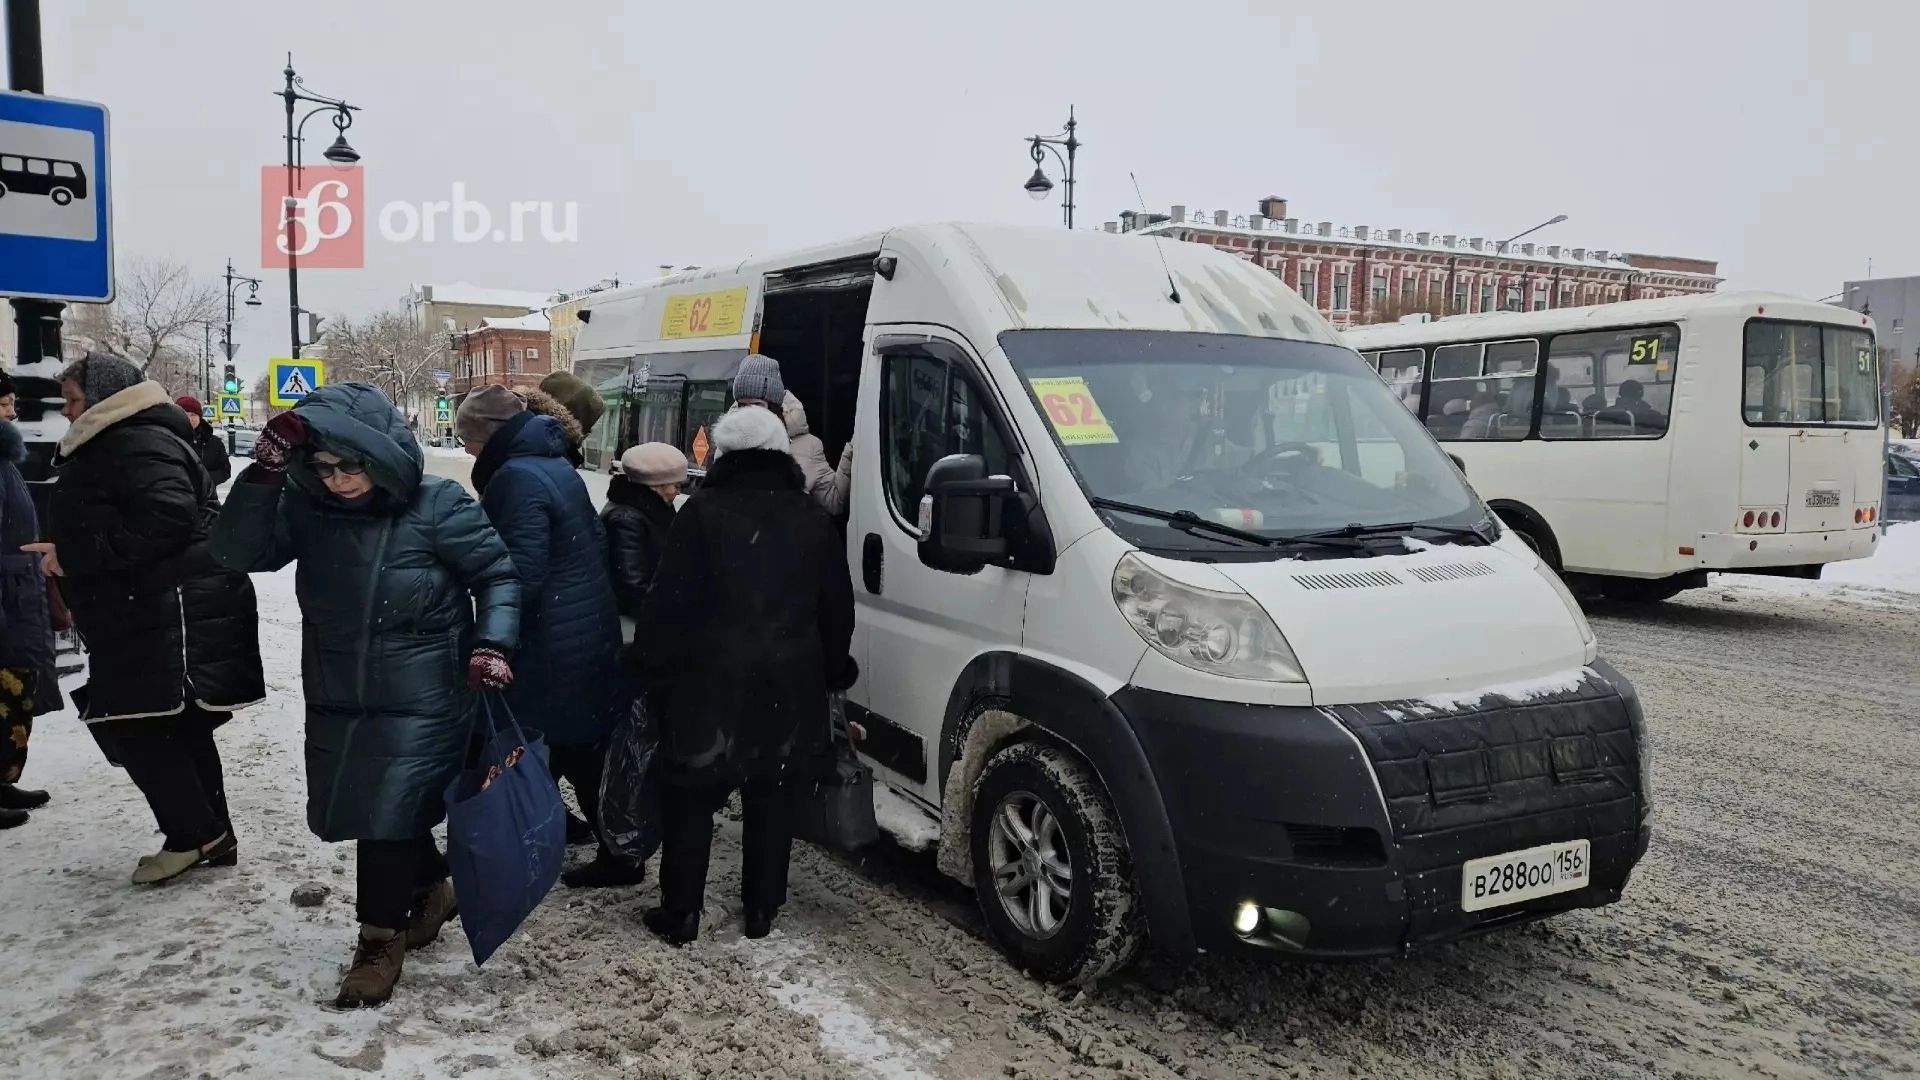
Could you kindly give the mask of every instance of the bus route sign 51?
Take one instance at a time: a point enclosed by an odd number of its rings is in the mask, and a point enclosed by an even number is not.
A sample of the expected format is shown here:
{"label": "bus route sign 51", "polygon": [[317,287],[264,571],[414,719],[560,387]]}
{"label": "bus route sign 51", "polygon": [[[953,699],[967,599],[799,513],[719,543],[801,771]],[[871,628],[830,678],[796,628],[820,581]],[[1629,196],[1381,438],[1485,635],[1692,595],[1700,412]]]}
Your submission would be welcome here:
{"label": "bus route sign 51", "polygon": [[0,296],[105,304],[114,297],[109,171],[109,124],[107,108],[101,104],[0,90]]}

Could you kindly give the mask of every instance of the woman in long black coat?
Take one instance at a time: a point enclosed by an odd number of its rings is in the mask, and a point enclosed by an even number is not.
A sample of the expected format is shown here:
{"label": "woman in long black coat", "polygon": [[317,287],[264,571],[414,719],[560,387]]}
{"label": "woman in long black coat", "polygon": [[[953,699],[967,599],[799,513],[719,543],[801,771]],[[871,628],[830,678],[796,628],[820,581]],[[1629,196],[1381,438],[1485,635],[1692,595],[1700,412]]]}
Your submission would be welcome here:
{"label": "woman in long black coat", "polygon": [[791,835],[781,786],[789,761],[810,759],[829,737],[828,693],[842,685],[852,665],[853,595],[841,538],[830,517],[806,492],[799,467],[788,454],[785,421],[757,406],[726,414],[712,430],[719,457],[700,488],[677,515],[640,620],[634,652],[661,713],[664,800],[660,906],[644,916],[649,929],[678,944],[697,938],[710,850],[713,814],[736,788],[743,792],[743,890],[746,936],[764,937],[785,900]]}
{"label": "woman in long black coat", "polygon": [[54,458],[58,476],[48,504],[51,543],[26,545],[44,556],[43,567],[63,578],[68,607],[89,651],[89,683],[74,695],[81,715],[147,798],[166,840],[160,852],[142,861],[132,879],[138,884],[159,883],[202,864],[233,865],[237,854],[213,729],[230,718],[231,710],[262,701],[265,693],[258,647],[256,601],[249,580],[216,564],[206,545],[215,508],[214,488],[188,439],[192,430],[166,390],[123,359],[96,351],[62,372],[63,413],[73,422]]}

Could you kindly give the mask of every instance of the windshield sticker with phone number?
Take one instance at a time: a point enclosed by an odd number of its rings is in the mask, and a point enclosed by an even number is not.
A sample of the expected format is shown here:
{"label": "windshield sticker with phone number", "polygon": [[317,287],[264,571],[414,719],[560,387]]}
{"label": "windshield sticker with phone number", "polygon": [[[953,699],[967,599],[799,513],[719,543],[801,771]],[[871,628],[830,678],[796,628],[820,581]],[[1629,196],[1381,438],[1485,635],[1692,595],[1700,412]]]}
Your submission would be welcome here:
{"label": "windshield sticker with phone number", "polygon": [[1117,444],[1120,440],[1100,409],[1083,377],[1056,377],[1052,378],[1030,378],[1029,382],[1049,421],[1064,446]]}

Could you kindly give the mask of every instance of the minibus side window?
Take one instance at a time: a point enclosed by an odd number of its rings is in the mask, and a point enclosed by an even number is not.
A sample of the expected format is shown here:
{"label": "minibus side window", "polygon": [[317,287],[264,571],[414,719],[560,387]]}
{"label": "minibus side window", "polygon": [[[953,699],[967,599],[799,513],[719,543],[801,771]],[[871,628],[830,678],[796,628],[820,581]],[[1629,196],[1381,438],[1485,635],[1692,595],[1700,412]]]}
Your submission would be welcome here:
{"label": "minibus side window", "polygon": [[885,355],[882,382],[882,471],[890,504],[903,522],[916,522],[929,468],[943,457],[955,454],[979,454],[985,459],[989,475],[1014,475],[1009,445],[988,404],[989,400],[966,368],[930,350],[911,348],[890,351]]}
{"label": "minibus side window", "polygon": [[1424,352],[1420,349],[1404,349],[1379,353],[1378,368],[1383,380],[1395,391],[1396,395],[1415,416],[1419,415],[1422,402],[1422,373],[1424,365]]}

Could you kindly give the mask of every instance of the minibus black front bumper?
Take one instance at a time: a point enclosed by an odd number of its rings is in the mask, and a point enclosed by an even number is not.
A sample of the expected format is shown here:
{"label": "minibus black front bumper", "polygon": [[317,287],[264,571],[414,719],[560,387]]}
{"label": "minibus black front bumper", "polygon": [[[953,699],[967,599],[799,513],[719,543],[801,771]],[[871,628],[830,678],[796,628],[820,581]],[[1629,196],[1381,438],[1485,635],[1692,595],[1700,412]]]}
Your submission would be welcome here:
{"label": "minibus black front bumper", "polygon": [[[1618,899],[1649,840],[1642,771],[1643,719],[1632,685],[1603,663],[1595,663],[1577,688],[1523,701],[1490,695],[1471,707],[1441,708],[1406,701],[1320,707],[1275,707],[1187,698],[1129,686],[1111,698],[1140,739],[1168,811],[1196,945],[1206,950],[1266,949],[1313,958],[1390,955],[1579,907],[1603,906]],[[1460,904],[1461,867],[1465,861],[1580,838],[1591,842],[1590,882],[1577,890],[1485,910],[1466,912]],[[1235,928],[1235,915],[1249,901],[1262,915],[1253,934]]]}

